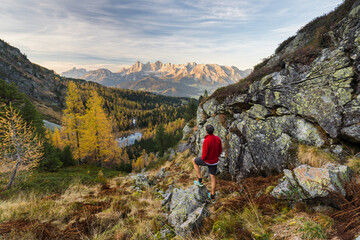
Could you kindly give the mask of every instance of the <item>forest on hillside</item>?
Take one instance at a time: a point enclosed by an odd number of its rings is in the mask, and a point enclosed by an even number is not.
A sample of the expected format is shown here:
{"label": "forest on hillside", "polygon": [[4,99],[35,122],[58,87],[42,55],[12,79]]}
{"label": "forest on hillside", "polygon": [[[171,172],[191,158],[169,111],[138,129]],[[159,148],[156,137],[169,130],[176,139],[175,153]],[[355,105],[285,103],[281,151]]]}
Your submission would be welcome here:
{"label": "forest on hillside", "polygon": [[[165,97],[148,93],[108,88],[95,84],[72,81],[68,82],[62,121],[62,128],[52,131],[45,128],[43,122],[43,117],[25,94],[19,91],[15,84],[9,84],[0,79],[0,117],[2,121],[0,128],[2,166],[13,172],[15,177],[17,170],[36,169],[40,171],[57,171],[61,168],[81,164],[90,164],[130,172],[134,170],[141,170],[151,162],[157,160],[156,153],[158,157],[162,157],[166,149],[175,145],[182,137],[182,129],[187,121],[195,116],[198,101],[185,99]],[[122,149],[115,140],[116,135],[127,134],[123,131],[134,128],[140,129],[143,133],[143,138],[133,146]],[[13,142],[23,141],[20,147]],[[37,149],[31,157],[30,149]],[[24,154],[17,158],[19,152]],[[134,118],[137,124],[133,125]]]}

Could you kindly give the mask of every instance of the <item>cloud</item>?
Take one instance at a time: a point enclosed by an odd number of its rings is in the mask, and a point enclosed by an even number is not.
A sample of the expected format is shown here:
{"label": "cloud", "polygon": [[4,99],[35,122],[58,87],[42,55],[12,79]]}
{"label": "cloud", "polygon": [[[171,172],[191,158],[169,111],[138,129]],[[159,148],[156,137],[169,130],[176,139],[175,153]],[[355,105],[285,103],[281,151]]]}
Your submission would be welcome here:
{"label": "cloud", "polygon": [[[92,0],[84,1],[64,0],[60,1],[52,0],[39,1],[23,0],[3,0],[0,10],[0,29],[2,33],[1,38],[21,49],[32,61],[61,72],[70,66],[108,66],[112,70],[118,70],[120,65],[133,64],[136,60],[147,61],[153,61],[158,60],[177,63],[196,61],[204,63],[209,62],[238,66],[240,68],[247,68],[257,63],[259,59],[267,56],[287,34],[292,34],[294,30],[305,23],[301,19],[287,18],[295,15],[301,4],[296,1],[244,0],[196,0]],[[300,2],[309,4],[310,0],[299,0]],[[301,7],[306,10],[306,5]],[[322,7],[319,11],[325,11]]]}
{"label": "cloud", "polygon": [[300,29],[302,25],[300,24],[293,24],[291,25],[290,25],[278,28],[272,30],[272,32],[280,34],[290,35],[289,36],[294,34]]}

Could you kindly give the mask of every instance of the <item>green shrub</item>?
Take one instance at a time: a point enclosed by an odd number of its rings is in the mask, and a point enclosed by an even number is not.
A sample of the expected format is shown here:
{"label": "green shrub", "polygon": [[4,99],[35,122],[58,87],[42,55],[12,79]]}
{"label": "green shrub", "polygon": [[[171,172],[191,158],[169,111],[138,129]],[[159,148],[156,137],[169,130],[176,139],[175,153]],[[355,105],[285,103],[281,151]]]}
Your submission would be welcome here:
{"label": "green shrub", "polygon": [[77,163],[73,157],[70,146],[65,146],[62,152],[61,158],[60,159],[63,164],[63,167],[74,166],[77,164]]}
{"label": "green shrub", "polygon": [[241,239],[246,239],[250,238],[257,239],[261,240],[270,239],[270,233],[265,226],[263,216],[257,206],[253,204],[250,204],[241,211],[230,211],[223,214],[215,222],[213,226],[212,231],[215,235],[222,239],[232,238]]}
{"label": "green shrub", "polygon": [[45,142],[44,145],[44,155],[38,166],[39,169],[51,172],[54,172],[58,170],[63,164],[60,159],[62,154],[60,149],[57,148],[51,144],[47,142]]}
{"label": "green shrub", "polygon": [[320,224],[316,223],[312,221],[305,221],[298,231],[302,233],[302,238],[305,239],[326,239],[327,237],[326,231],[325,231],[324,227]]}

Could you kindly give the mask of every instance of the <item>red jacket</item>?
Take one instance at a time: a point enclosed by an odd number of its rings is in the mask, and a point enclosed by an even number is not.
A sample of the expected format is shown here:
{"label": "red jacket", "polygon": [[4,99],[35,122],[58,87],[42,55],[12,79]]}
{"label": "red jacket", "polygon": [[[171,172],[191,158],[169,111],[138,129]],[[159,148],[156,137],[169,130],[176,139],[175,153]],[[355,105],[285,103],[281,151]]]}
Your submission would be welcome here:
{"label": "red jacket", "polygon": [[205,162],[209,164],[214,164],[218,162],[218,158],[220,155],[222,151],[222,146],[221,139],[218,137],[212,134],[211,135],[207,135],[204,137],[205,139],[203,143],[203,146],[201,159]]}

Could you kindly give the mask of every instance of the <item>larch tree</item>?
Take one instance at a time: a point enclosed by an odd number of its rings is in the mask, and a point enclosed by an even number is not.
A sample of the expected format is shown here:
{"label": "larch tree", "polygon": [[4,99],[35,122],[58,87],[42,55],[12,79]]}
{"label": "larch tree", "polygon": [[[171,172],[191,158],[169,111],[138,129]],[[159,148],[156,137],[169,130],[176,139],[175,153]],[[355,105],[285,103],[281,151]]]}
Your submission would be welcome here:
{"label": "larch tree", "polygon": [[82,117],[85,112],[85,108],[83,102],[81,98],[81,93],[75,83],[71,82],[70,81],[66,98],[66,109],[64,110],[64,114],[62,120],[62,124],[64,127],[63,133],[65,141],[65,145],[71,146],[75,158],[80,159],[82,158],[81,151],[80,153],[81,141],[80,143],[81,133]]}
{"label": "larch tree", "polygon": [[120,158],[122,163],[124,164],[128,164],[130,163],[130,159],[125,149],[121,148],[120,151]]}
{"label": "larch tree", "polygon": [[29,168],[36,166],[43,155],[42,143],[38,140],[37,136],[33,133],[30,125],[26,124],[17,111],[13,109],[11,105],[5,111],[0,118],[0,139],[2,143],[1,150],[0,163],[4,169],[8,168],[12,172],[8,183],[6,187],[8,189],[11,187],[20,166],[25,166]]}
{"label": "larch tree", "polygon": [[115,157],[118,157],[120,149],[119,148],[112,133],[112,127],[110,122],[107,117],[103,108],[103,100],[98,94],[94,89],[87,104],[87,109],[83,119],[83,122],[81,132],[81,140],[82,146],[80,146],[80,151],[83,156],[89,158],[93,159],[99,166],[103,166],[105,162],[106,163],[115,159]]}
{"label": "larch tree", "polygon": [[50,137],[52,144],[53,142],[53,145],[62,150],[64,149],[64,143],[61,137],[61,135],[59,129],[55,127],[53,134],[52,131]]}

